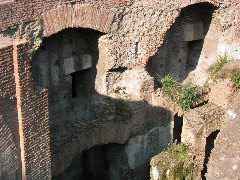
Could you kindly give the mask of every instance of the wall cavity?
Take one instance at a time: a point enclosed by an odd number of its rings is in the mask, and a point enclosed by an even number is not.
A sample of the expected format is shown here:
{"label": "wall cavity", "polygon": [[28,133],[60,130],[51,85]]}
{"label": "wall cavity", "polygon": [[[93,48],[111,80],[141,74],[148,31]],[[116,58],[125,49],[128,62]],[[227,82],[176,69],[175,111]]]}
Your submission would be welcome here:
{"label": "wall cavity", "polygon": [[218,130],[219,131],[215,131],[209,135],[206,139],[205,155],[203,169],[201,173],[202,177],[202,179],[206,180],[204,179],[206,179],[205,175],[207,172],[207,166],[211,153],[211,152],[214,147],[215,141],[220,131]]}
{"label": "wall cavity", "polygon": [[52,154],[59,149],[60,143],[64,145],[64,141],[68,141],[68,137],[75,135],[70,133],[69,126],[72,122],[86,121],[95,118],[96,116],[94,109],[93,97],[95,93],[95,82],[97,70],[96,67],[99,57],[98,40],[102,34],[96,31],[88,29],[66,29],[43,40],[41,46],[35,54],[31,62],[32,66],[32,72],[35,85],[47,88],[49,93],[49,107],[50,121]]}
{"label": "wall cavity", "polygon": [[181,143],[181,136],[183,124],[183,117],[178,116],[178,114],[175,114],[174,117],[174,121],[173,136],[173,142]]}
{"label": "wall cavity", "polygon": [[150,58],[147,65],[147,69],[151,76],[157,78],[158,76],[163,77],[169,74],[174,76],[183,80],[187,77],[189,73],[195,70],[199,63],[199,60],[201,55],[204,42],[205,37],[208,31],[209,27],[211,23],[213,13],[215,8],[211,5],[207,3],[199,3],[192,5],[188,6],[182,9],[180,14],[170,28],[166,33],[163,44],[159,47],[158,51],[154,56]]}

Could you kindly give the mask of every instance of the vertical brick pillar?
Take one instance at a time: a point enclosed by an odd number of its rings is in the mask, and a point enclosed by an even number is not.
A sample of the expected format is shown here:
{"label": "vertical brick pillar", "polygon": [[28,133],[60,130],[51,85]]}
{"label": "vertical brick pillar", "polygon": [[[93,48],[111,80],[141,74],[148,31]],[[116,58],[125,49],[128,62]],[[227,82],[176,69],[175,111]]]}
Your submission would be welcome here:
{"label": "vertical brick pillar", "polygon": [[0,47],[0,179],[18,179],[21,175],[21,162],[20,153],[19,138],[18,121],[17,106],[16,108],[17,101],[15,96],[16,92],[15,80],[14,76],[13,57],[13,49],[12,45],[7,43],[1,38],[1,42]]}
{"label": "vertical brick pillar", "polygon": [[51,179],[51,164],[50,141],[49,127],[48,120],[49,120],[48,113],[48,94],[46,90],[38,88],[39,89],[34,89],[30,70],[30,60],[28,54],[29,47],[27,42],[19,41],[17,40],[13,42],[13,55],[14,73],[16,85],[17,106],[18,112],[19,128],[20,142],[22,165],[22,178],[23,180],[27,179],[28,180],[32,179],[37,180]]}

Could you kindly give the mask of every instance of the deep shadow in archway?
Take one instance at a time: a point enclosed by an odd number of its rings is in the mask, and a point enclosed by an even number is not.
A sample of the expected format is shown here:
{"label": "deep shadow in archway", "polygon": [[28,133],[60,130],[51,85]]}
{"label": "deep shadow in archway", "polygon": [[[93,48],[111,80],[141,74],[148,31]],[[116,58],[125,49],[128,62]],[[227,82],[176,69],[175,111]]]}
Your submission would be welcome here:
{"label": "deep shadow in archway", "polygon": [[[88,29],[68,29],[44,39],[40,48],[36,53],[32,60],[32,72],[35,85],[47,88],[49,92],[50,134],[52,166],[53,177],[57,179],[77,179],[81,178],[90,179],[96,179],[106,173],[105,170],[100,170],[100,173],[92,173],[91,169],[93,164],[89,163],[94,155],[100,161],[104,169],[111,169],[110,174],[105,178],[114,179],[117,177],[132,179],[144,180],[149,178],[149,166],[150,158],[168,147],[171,142],[170,123],[171,112],[161,107],[154,107],[146,101],[136,101],[124,99],[116,99],[104,96],[96,92],[95,87],[96,75],[97,71],[96,66],[99,58],[98,41],[103,33]],[[110,144],[118,144],[110,151],[108,145],[101,146],[100,149],[91,151],[83,151],[96,145]],[[112,163],[108,164],[110,154],[117,151],[117,161],[124,161],[119,164]],[[127,69],[123,68],[109,70],[110,73],[122,73]],[[108,150],[107,159],[101,155],[106,154],[106,146]]]}
{"label": "deep shadow in archway", "polygon": [[173,142],[181,143],[181,136],[183,124],[183,117],[178,116],[178,114],[175,114],[174,117],[174,121],[173,136]]}
{"label": "deep shadow in archway", "polygon": [[180,14],[170,28],[166,33],[164,40],[162,44],[159,48],[157,53],[149,59],[147,66],[147,70],[154,79],[158,76],[163,77],[170,74],[182,80],[184,80],[188,75],[188,74],[196,68],[198,64],[204,42],[204,39],[207,33],[211,23],[213,13],[216,8],[209,3],[204,2],[190,5],[182,9]]}
{"label": "deep shadow in archway", "polygon": [[96,66],[99,57],[98,40],[103,34],[97,31],[89,29],[67,29],[44,39],[39,49],[35,54],[31,62],[32,64],[32,71],[34,83],[38,86],[44,87],[48,89],[49,97],[49,102],[50,128],[52,137],[51,138],[51,149],[53,153],[55,150],[55,144],[59,141],[67,141],[64,134],[67,133],[67,122],[82,119],[94,119],[95,115],[92,110],[92,97],[95,92],[95,80],[97,71]]}

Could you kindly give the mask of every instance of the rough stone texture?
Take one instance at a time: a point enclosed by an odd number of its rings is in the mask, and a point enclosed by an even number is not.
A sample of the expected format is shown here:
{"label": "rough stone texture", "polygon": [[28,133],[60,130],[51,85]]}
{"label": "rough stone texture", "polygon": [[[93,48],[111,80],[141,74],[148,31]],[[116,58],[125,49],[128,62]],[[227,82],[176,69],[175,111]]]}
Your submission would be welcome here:
{"label": "rough stone texture", "polygon": [[213,104],[209,104],[209,106],[198,108],[191,110],[183,116],[183,127],[181,137],[182,135],[182,142],[192,148],[195,152],[194,151],[196,157],[194,160],[195,165],[195,169],[198,174],[196,174],[196,177],[199,178],[201,177],[200,173],[203,168],[203,164],[205,155],[206,137],[207,137],[213,132],[221,129],[225,120],[225,111],[220,107]]}
{"label": "rough stone texture", "polygon": [[234,98],[235,93],[234,90],[234,83],[229,79],[224,79],[220,80],[216,80],[218,81],[211,86],[211,90],[209,94],[209,101],[214,103],[225,108],[227,108],[229,104],[231,104]]}
{"label": "rough stone texture", "polygon": [[211,180],[220,179],[235,179],[239,177],[240,177],[240,170],[239,172],[240,164],[240,151],[239,146],[240,138],[238,134],[240,130],[239,124],[240,118],[239,103],[240,105],[240,96],[238,95],[235,99],[234,103],[228,106],[227,111],[225,126],[222,128],[221,132],[216,140],[215,144],[216,144],[214,149],[212,151],[209,162],[208,167],[208,171],[206,175],[207,179]]}

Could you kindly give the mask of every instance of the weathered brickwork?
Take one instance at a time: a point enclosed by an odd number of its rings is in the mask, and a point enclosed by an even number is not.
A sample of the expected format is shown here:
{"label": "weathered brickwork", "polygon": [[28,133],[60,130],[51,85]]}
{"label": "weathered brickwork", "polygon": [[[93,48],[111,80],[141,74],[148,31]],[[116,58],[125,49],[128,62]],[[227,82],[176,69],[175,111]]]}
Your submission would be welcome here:
{"label": "weathered brickwork", "polygon": [[73,7],[69,6],[62,6],[58,8],[48,11],[46,15],[45,13],[43,16],[44,34],[45,36],[49,36],[67,28],[80,27],[85,28],[89,28],[97,30],[101,32],[108,32],[111,24],[112,23],[114,14],[113,13],[106,10],[102,10],[92,5],[82,4],[80,4]]}
{"label": "weathered brickwork", "polygon": [[18,121],[16,105],[16,99],[15,95],[16,90],[15,81],[13,74],[14,70],[13,65],[13,57],[12,50],[13,52],[13,47],[2,42],[2,45],[0,45],[0,179],[15,179],[21,176],[21,170],[20,151],[19,140],[18,125]]}
{"label": "weathered brickwork", "polygon": [[19,124],[20,142],[21,150],[22,166],[22,175],[23,179],[48,179],[51,177],[50,150],[49,128],[48,121],[48,98],[46,90],[37,89],[35,90],[33,86],[32,79],[30,71],[30,63],[28,53],[29,47],[27,42],[16,41],[12,43],[14,48],[13,51],[14,73],[16,81],[16,88],[18,115]]}

